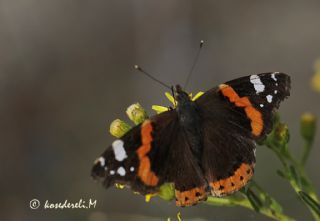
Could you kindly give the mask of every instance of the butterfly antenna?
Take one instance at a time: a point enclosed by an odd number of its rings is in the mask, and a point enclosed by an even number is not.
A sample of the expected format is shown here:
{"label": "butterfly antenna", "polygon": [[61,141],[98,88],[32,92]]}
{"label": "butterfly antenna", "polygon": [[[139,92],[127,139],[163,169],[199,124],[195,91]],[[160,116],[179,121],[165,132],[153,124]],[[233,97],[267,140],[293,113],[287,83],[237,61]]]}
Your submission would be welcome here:
{"label": "butterfly antenna", "polygon": [[171,87],[166,84],[163,82],[157,79],[151,75],[143,69],[138,65],[134,65],[134,68],[140,72],[144,74],[148,77],[162,85],[168,89],[171,90]]}
{"label": "butterfly antenna", "polygon": [[185,90],[186,88],[187,87],[191,76],[197,63],[202,47],[204,43],[204,42],[202,39],[200,42],[199,48],[193,63],[189,73],[186,80],[184,87]]}

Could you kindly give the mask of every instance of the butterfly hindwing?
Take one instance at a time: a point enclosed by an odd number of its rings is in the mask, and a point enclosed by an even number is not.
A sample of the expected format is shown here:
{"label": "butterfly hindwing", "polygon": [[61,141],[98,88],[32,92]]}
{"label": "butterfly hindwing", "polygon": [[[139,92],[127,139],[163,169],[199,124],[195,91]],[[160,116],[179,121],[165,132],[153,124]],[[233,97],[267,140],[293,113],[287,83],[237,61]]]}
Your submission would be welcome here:
{"label": "butterfly hindwing", "polygon": [[206,199],[208,194],[207,195],[208,186],[202,170],[199,163],[197,159],[192,151],[191,145],[191,141],[183,127],[180,126],[177,130],[177,135],[172,142],[170,146],[170,157],[167,174],[167,182],[174,183],[176,199],[176,206],[190,206],[198,203],[198,202]]}
{"label": "butterfly hindwing", "polygon": [[[239,127],[232,124],[228,124],[227,119],[223,119],[212,121],[209,117],[205,117],[206,120],[203,124],[203,147],[202,160],[201,162],[204,174],[211,188],[211,194],[214,196],[223,196],[235,192],[245,186],[252,176],[255,162],[255,149],[256,147],[254,141],[248,137],[246,133],[239,132]],[[225,123],[221,120],[226,120]]]}

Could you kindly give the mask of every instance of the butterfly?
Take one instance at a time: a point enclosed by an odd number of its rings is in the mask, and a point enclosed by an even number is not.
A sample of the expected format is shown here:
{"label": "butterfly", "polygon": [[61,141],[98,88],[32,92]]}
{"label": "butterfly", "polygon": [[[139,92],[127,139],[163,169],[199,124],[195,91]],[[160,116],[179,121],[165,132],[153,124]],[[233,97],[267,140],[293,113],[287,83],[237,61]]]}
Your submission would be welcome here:
{"label": "butterfly", "polygon": [[187,206],[194,205],[206,199],[209,195],[220,197],[231,194],[239,190],[247,184],[254,174],[256,142],[263,140],[272,129],[273,118],[275,111],[279,106],[281,101],[290,96],[290,77],[286,74],[277,72],[256,74],[235,79],[219,85],[207,91],[195,101],[178,85],[174,88],[174,96],[177,103],[176,107],[157,115],[151,117],[133,128],[122,137],[115,140],[95,162],[91,173],[94,178],[102,180],[103,185],[107,188],[116,183],[127,185],[134,191],[144,195],[158,192],[161,185],[165,183],[171,183],[175,186],[176,206]]}

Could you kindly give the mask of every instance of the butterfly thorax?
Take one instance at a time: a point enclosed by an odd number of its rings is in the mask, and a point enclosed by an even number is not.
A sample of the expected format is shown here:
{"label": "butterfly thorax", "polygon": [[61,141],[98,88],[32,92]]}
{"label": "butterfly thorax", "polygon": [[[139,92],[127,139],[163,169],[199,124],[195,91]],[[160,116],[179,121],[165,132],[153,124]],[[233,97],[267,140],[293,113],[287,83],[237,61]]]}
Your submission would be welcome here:
{"label": "butterfly thorax", "polygon": [[200,155],[202,148],[202,144],[201,121],[199,111],[197,106],[195,102],[191,100],[189,94],[182,90],[182,89],[178,84],[176,87],[176,94],[175,98],[177,102],[177,108],[176,108],[181,129],[184,132],[190,143],[191,144],[189,144],[194,155],[200,160]]}

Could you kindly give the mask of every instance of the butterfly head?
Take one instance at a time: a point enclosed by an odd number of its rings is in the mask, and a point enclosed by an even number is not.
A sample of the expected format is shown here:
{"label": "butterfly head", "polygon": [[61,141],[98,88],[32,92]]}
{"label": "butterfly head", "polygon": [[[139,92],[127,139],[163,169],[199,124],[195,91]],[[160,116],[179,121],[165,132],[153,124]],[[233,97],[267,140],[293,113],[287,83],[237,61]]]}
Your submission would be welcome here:
{"label": "butterfly head", "polygon": [[180,104],[186,103],[186,102],[190,101],[190,97],[189,97],[188,93],[185,92],[180,85],[176,85],[175,88],[175,100]]}

